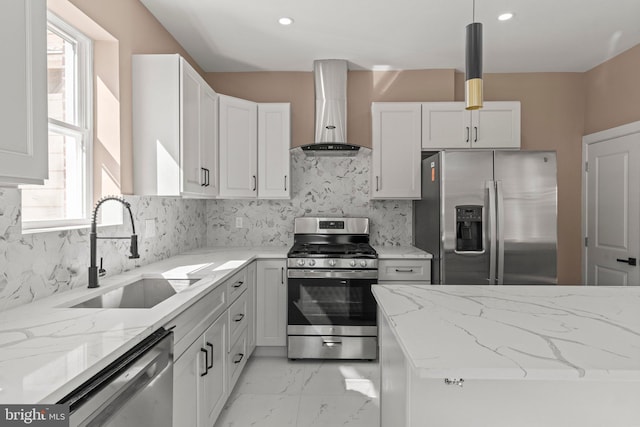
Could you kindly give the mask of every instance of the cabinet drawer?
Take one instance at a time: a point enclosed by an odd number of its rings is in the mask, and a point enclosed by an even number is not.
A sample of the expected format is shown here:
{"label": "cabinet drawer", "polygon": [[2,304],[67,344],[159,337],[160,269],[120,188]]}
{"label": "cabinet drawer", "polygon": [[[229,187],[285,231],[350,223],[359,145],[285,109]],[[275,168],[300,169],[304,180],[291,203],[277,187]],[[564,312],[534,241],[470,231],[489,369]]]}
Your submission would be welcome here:
{"label": "cabinet drawer", "polygon": [[228,298],[228,302],[233,303],[247,288],[247,269],[243,268],[241,271],[235,274],[229,279],[227,280]]}
{"label": "cabinet drawer", "polygon": [[227,306],[227,287],[221,284],[201,299],[173,319],[164,326],[167,329],[173,328],[174,336],[174,361],[178,358],[196,338],[202,334],[208,325],[225,311]]}
{"label": "cabinet drawer", "polygon": [[418,260],[419,259],[406,260],[395,260],[379,260],[378,275],[378,279],[381,281],[430,281],[431,277],[430,270],[430,259]]}
{"label": "cabinet drawer", "polygon": [[231,347],[231,349],[228,355],[228,378],[229,390],[231,393],[240,374],[246,363],[248,357],[247,350],[247,329],[245,328],[236,341]]}
{"label": "cabinet drawer", "polygon": [[244,292],[230,307],[228,310],[228,322],[229,326],[228,343],[228,348],[230,348],[232,343],[234,343],[243,330],[247,327],[249,317],[248,304],[248,292]]}

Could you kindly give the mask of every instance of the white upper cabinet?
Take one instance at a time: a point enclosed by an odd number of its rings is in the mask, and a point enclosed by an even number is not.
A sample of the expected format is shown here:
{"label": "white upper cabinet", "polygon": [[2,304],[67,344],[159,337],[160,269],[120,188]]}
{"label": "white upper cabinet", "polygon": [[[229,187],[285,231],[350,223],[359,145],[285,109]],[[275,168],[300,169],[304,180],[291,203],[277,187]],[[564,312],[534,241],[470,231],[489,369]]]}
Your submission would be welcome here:
{"label": "white upper cabinet", "polygon": [[261,104],[220,94],[219,101],[220,182],[219,198],[249,198],[286,199],[290,198],[290,164],[289,159],[290,137],[290,107],[288,103]]}
{"label": "white upper cabinet", "polygon": [[46,22],[46,2],[42,0],[3,0],[0,18],[0,37],[3,41],[3,56],[8,60],[0,71],[0,79],[4,82],[2,99],[0,101],[0,125],[4,132],[0,140],[0,183],[9,184],[42,184],[48,176],[47,85]]}
{"label": "white upper cabinet", "polygon": [[493,101],[484,102],[484,107],[478,110],[466,111],[463,102],[434,102],[422,104],[422,150],[428,150],[483,148],[520,148],[520,102],[516,101],[503,102]]}
{"label": "white upper cabinet", "polygon": [[220,94],[219,101],[220,185],[220,198],[257,198],[258,179],[257,166],[257,103]]}
{"label": "white upper cabinet", "polygon": [[197,197],[214,197],[218,190],[218,169],[216,164],[217,146],[217,95],[202,78],[183,58],[175,54],[133,55],[133,134],[134,156],[134,193],[141,195],[155,195]]}
{"label": "white upper cabinet", "polygon": [[258,197],[269,199],[290,199],[290,194],[290,103],[263,103],[258,105]]}
{"label": "white upper cabinet", "polygon": [[393,102],[391,103],[372,103],[372,163],[370,189],[372,199],[420,199],[421,192],[421,103],[407,103]]}

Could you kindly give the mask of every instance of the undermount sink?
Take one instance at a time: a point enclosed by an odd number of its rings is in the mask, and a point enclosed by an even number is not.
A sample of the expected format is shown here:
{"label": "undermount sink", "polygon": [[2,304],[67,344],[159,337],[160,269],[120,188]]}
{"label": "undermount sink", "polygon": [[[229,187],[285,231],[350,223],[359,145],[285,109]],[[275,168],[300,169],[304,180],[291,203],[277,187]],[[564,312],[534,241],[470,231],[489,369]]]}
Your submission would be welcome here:
{"label": "undermount sink", "polygon": [[144,278],[74,305],[70,308],[151,308],[196,282],[200,279],[175,279],[153,278]]}

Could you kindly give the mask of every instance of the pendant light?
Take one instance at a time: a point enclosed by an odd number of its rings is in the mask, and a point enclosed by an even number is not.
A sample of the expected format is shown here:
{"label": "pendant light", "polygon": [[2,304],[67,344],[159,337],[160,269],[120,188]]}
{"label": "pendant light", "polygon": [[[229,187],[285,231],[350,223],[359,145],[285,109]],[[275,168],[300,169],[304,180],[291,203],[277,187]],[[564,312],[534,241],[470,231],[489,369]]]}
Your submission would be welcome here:
{"label": "pendant light", "polygon": [[473,0],[473,19],[472,23],[466,26],[465,71],[465,94],[466,110],[472,110],[482,108],[483,104],[482,58],[482,24],[475,22],[475,0]]}

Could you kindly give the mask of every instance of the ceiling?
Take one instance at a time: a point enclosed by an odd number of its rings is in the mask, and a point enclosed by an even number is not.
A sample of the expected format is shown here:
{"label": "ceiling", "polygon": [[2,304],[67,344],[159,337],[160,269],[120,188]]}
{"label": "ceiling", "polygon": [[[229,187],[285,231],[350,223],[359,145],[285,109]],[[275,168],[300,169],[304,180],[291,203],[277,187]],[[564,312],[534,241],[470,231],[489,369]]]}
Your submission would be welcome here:
{"label": "ceiling", "polygon": [[[472,0],[141,0],[206,72],[269,71],[311,71],[314,59],[348,59],[350,69],[426,69],[449,68],[464,69],[465,26],[472,21]],[[537,72],[586,71],[640,42],[640,0],[476,0],[476,21],[484,23],[484,72]],[[506,11],[514,12],[514,18],[505,22],[498,21],[497,16]],[[282,26],[276,21],[283,15],[295,19],[291,26]]]}

